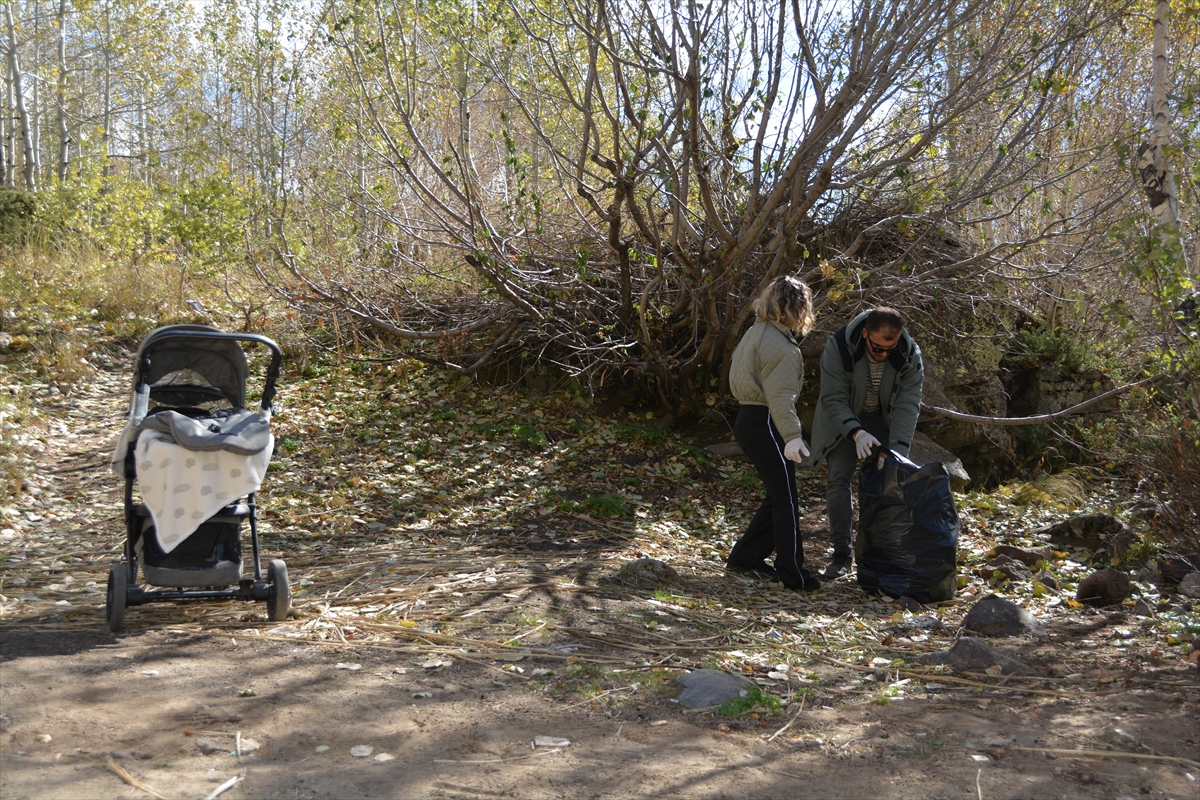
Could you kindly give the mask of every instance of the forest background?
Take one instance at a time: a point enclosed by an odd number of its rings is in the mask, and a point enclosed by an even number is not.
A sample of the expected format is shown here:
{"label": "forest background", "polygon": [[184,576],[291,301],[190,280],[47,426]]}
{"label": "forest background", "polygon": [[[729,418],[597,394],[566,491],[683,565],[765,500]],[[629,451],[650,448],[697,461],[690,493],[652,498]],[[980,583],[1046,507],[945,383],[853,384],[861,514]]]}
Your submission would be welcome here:
{"label": "forest background", "polygon": [[[302,367],[315,358],[418,360],[478,381],[539,386],[665,410],[680,424],[730,413],[726,378],[732,348],[750,320],[749,301],[776,275],[799,272],[817,293],[818,328],[804,343],[812,360],[829,334],[861,309],[883,303],[901,309],[934,367],[926,404],[962,413],[956,428],[928,409],[921,427],[962,456],[975,452],[972,474],[984,483],[1092,462],[1159,485],[1176,533],[1193,538],[1200,486],[1190,465],[1200,456],[1200,328],[1196,307],[1200,6],[1192,0],[1129,3],[1025,0],[878,2],[524,2],[76,0],[3,3],[0,229],[4,238],[0,329],[60,384],[85,377],[87,340],[31,312],[49,292],[65,316],[83,314],[133,343],[159,322],[196,321],[276,335]],[[1156,378],[1121,396],[1121,411],[1016,428],[1001,423],[1023,407],[997,376],[1034,368],[1082,377],[1093,393]]]}

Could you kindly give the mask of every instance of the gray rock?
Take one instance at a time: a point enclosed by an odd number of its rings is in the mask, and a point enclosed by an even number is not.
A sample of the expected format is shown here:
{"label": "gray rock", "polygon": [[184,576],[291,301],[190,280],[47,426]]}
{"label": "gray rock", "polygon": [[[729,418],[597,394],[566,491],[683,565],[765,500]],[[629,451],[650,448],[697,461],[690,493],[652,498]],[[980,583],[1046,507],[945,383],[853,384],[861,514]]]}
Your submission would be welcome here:
{"label": "gray rock", "polygon": [[1130,590],[1128,576],[1122,571],[1112,568],[1104,568],[1087,577],[1078,584],[1075,599],[1080,602],[1099,607],[1121,604],[1129,595]]}
{"label": "gray rock", "polygon": [[705,450],[713,455],[723,457],[731,457],[744,455],[744,451],[736,441],[731,442],[716,443],[705,446]]}
{"label": "gray rock", "polygon": [[970,610],[964,619],[963,624],[966,629],[988,636],[1046,636],[1046,631],[1029,612],[1010,601],[995,595],[990,595],[978,601]]}
{"label": "gray rock", "polygon": [[700,669],[687,673],[677,680],[685,689],[677,698],[680,705],[690,708],[705,708],[720,705],[733,698],[741,696],[742,692],[753,685],[747,678],[718,670],[708,669]]}
{"label": "gray rock", "polygon": [[1200,554],[1194,554],[1188,557],[1172,557],[1164,559],[1159,566],[1159,570],[1161,577],[1161,584],[1167,588],[1177,586],[1188,574],[1200,570]]}
{"label": "gray rock", "polygon": [[621,578],[632,583],[636,586],[648,585],[653,586],[665,583],[671,583],[678,584],[682,582],[680,576],[674,568],[664,562],[656,559],[643,557],[628,563],[621,568],[620,573]]}
{"label": "gray rock", "polygon": [[1042,570],[1033,576],[1033,579],[1041,583],[1049,589],[1057,591],[1061,589],[1061,585],[1058,579],[1052,573],[1047,570]]}
{"label": "gray rock", "polygon": [[1022,563],[1028,567],[1033,568],[1039,561],[1048,562],[1050,557],[1049,552],[1025,550],[1014,546],[1001,544],[993,548],[998,556],[1006,556]]}
{"label": "gray rock", "polygon": [[1186,575],[1180,582],[1178,586],[1178,592],[1185,596],[1196,599],[1200,599],[1200,572],[1193,572]]}
{"label": "gray rock", "polygon": [[924,664],[946,664],[955,672],[971,671],[982,672],[993,666],[1000,667],[1002,674],[1039,674],[1036,670],[1013,656],[991,647],[981,640],[970,637],[962,637],[948,651],[920,656],[916,662]]}
{"label": "gray rock", "polygon": [[1131,529],[1120,520],[1110,514],[1102,513],[1096,513],[1078,516],[1037,530],[1032,533],[1033,537],[1047,539],[1056,547],[1083,548],[1093,550],[1105,550],[1118,557],[1128,551],[1135,538]]}
{"label": "gray rock", "polygon": [[985,565],[989,579],[994,572],[999,572],[1012,581],[1027,581],[1032,580],[1032,574],[1029,568],[1024,563],[1006,555],[998,555]]}
{"label": "gray rock", "polygon": [[196,746],[202,753],[209,754],[225,753],[230,751],[233,747],[205,738],[200,738],[195,741]]}
{"label": "gray rock", "polygon": [[908,458],[919,466],[923,466],[930,463],[939,462],[945,467],[953,489],[960,491],[970,484],[971,478],[963,463],[955,454],[938,444],[921,432],[916,432],[913,437]]}

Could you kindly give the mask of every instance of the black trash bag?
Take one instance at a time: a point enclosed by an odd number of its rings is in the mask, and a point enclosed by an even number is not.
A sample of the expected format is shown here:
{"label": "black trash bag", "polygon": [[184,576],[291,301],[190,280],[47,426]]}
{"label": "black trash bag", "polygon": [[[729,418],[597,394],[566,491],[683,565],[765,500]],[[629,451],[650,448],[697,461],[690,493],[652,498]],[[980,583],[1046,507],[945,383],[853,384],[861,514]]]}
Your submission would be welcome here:
{"label": "black trash bag", "polygon": [[865,461],[859,476],[860,524],[856,545],[857,579],[861,588],[870,593],[882,593],[895,598],[906,596],[925,603],[952,599],[957,586],[956,565],[956,546],[961,524],[954,502],[947,471],[940,462],[920,466],[891,451],[879,450]]}

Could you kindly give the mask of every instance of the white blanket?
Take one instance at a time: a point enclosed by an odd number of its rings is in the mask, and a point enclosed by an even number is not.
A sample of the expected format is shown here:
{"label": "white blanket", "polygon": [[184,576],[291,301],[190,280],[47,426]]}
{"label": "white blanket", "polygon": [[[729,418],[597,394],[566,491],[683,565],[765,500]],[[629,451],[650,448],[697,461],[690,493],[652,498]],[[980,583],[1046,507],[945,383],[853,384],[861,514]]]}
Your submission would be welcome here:
{"label": "white blanket", "polygon": [[273,436],[263,451],[251,456],[240,455],[226,450],[193,451],[176,444],[167,434],[145,430],[138,438],[135,453],[139,488],[143,501],[148,508],[157,531],[157,538],[164,552],[170,552],[222,507],[260,488],[273,450]]}

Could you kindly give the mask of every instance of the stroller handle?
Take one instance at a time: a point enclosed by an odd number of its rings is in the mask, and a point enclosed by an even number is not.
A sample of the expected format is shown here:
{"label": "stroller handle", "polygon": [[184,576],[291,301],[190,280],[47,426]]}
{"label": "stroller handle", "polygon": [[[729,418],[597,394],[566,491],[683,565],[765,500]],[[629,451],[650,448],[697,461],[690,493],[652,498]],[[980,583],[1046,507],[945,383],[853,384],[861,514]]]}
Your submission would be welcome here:
{"label": "stroller handle", "polygon": [[[170,338],[178,338],[232,340],[263,344],[271,351],[271,359],[267,369],[266,379],[260,403],[260,410],[270,412],[276,391],[276,385],[280,372],[283,355],[280,347],[275,341],[263,335],[247,333],[232,333],[213,330],[162,330],[152,337],[154,342]],[[145,382],[143,376],[139,373],[139,385]]]}

